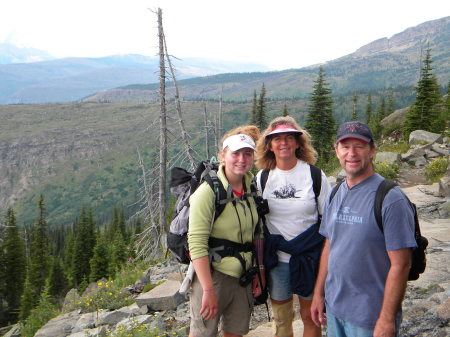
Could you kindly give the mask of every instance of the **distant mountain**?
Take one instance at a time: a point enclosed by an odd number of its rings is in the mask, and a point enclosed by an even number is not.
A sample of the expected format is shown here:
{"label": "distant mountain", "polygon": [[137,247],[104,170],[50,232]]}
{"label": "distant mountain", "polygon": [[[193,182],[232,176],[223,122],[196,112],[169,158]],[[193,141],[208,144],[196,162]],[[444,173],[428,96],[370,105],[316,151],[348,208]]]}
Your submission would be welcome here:
{"label": "distant mountain", "polygon": [[[27,63],[14,63],[0,65],[0,104],[44,103],[77,101],[87,96],[106,89],[137,83],[149,83],[158,81],[159,58],[139,55],[115,55],[101,58],[67,58],[41,62]],[[228,62],[216,60],[209,60],[197,58],[186,59],[173,61],[179,79],[211,75],[220,73],[246,71],[267,71],[267,67],[257,64]]]}
{"label": "distant mountain", "polygon": [[32,48],[21,48],[9,43],[0,43],[0,64],[21,63],[25,63],[42,61],[54,59],[56,58],[51,55],[45,51],[40,50]]}
{"label": "distant mountain", "polygon": [[[317,76],[319,66],[323,66],[326,74],[326,79],[335,94],[344,94],[348,92],[376,90],[391,87],[416,85],[419,77],[421,62],[427,48],[431,48],[434,71],[441,85],[446,86],[450,78],[450,16],[441,19],[430,21],[408,29],[389,38],[382,38],[363,46],[353,53],[335,60],[299,69],[291,69],[282,71],[259,73],[243,73],[225,74],[184,80],[178,82],[181,95],[185,99],[196,99],[201,96],[207,98],[216,98],[223,94],[224,99],[235,100],[247,100],[251,98],[255,89],[259,89],[264,82],[267,92],[267,96],[274,98],[306,97],[311,91],[312,85]],[[107,101],[111,102],[130,101],[151,101],[158,98],[158,84],[147,84],[130,86],[108,90],[86,98],[86,101]],[[168,95],[173,94],[173,88],[168,87]]]}

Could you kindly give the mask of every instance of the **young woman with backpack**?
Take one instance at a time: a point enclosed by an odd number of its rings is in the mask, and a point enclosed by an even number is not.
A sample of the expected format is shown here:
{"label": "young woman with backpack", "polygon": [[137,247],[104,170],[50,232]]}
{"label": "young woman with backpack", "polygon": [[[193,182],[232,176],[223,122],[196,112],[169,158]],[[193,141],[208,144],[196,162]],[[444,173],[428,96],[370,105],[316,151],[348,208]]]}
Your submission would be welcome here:
{"label": "young woman with backpack", "polygon": [[252,264],[252,251],[248,249],[251,245],[258,220],[258,216],[254,200],[250,193],[250,186],[253,176],[250,172],[254,162],[255,143],[260,135],[257,126],[241,126],[230,131],[223,137],[221,149],[219,153],[220,164],[217,176],[227,193],[226,206],[214,222],[216,194],[207,182],[199,186],[189,199],[190,205],[188,243],[190,255],[195,271],[195,275],[191,285],[190,304],[191,323],[189,337],[202,337],[217,336],[219,321],[222,320],[222,336],[227,337],[247,335],[253,304],[253,298],[251,290],[251,282],[247,285],[244,279]]}

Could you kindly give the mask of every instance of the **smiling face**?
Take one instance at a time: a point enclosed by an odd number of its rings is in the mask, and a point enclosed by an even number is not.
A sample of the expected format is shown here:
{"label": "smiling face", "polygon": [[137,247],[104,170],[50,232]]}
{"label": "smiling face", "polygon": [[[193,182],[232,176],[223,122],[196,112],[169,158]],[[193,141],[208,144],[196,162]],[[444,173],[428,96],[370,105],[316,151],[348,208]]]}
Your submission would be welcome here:
{"label": "smiling face", "polygon": [[295,133],[279,133],[272,136],[271,135],[271,139],[269,147],[274,154],[277,162],[282,161],[295,161],[297,160],[295,152],[300,146],[297,141],[297,137]]}
{"label": "smiling face", "polygon": [[337,156],[343,169],[345,170],[347,176],[347,180],[353,181],[355,184],[365,179],[374,173],[372,162],[372,159],[375,155],[375,147],[364,141],[358,139],[348,138],[337,143],[335,150]]}
{"label": "smiling face", "polygon": [[253,165],[254,159],[254,150],[250,148],[243,148],[239,150],[235,151],[231,151],[228,147],[223,150],[222,156],[225,166],[225,173],[228,179],[232,178],[241,178],[250,170]]}

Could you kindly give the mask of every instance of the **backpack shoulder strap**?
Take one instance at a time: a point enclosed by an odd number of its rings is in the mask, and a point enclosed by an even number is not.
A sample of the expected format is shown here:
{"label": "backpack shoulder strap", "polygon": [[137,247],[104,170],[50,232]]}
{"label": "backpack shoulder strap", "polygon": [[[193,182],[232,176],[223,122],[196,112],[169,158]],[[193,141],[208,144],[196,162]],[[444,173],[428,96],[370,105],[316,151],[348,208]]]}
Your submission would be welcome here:
{"label": "backpack shoulder strap", "polygon": [[382,215],[382,204],[385,197],[389,191],[397,185],[394,181],[387,179],[385,179],[379,186],[376,192],[374,208],[374,213],[377,223],[378,227],[383,234]]}
{"label": "backpack shoulder strap", "polygon": [[268,179],[269,171],[271,170],[267,169],[263,169],[265,170],[262,170],[260,178],[260,182],[261,186],[260,185],[261,191],[261,196],[263,193]]}
{"label": "backpack shoulder strap", "polygon": [[311,177],[313,182],[313,189],[315,197],[316,204],[318,204],[318,198],[320,194],[321,188],[322,178],[321,169],[315,166],[310,164]]}
{"label": "backpack shoulder strap", "polygon": [[215,195],[215,210],[213,220],[215,221],[220,215],[223,211],[227,203],[220,201],[227,200],[227,192],[224,187],[223,184],[217,176],[217,173],[212,170],[205,174],[203,178],[206,181],[213,191]]}
{"label": "backpack shoulder strap", "polygon": [[342,180],[336,184],[332,189],[329,197],[329,202],[330,204],[332,200],[340,187],[343,182],[343,180]]}

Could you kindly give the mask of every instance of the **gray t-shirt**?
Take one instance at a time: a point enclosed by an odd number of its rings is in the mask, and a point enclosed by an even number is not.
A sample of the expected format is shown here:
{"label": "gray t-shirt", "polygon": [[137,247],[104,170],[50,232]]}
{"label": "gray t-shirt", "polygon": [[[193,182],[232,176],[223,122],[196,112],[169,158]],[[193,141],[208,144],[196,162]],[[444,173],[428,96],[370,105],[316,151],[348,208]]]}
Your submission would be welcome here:
{"label": "gray t-shirt", "polygon": [[330,240],[330,251],[328,263],[328,272],[325,288],[325,298],[327,309],[332,314],[354,325],[368,329],[373,329],[380,313],[383,297],[385,283],[390,266],[390,262],[386,251],[417,247],[414,236],[414,220],[412,207],[399,187],[392,189],[386,196],[383,203],[382,212],[384,235],[378,227],[374,214],[374,200],[377,188],[383,179],[380,175],[375,174],[349,189],[345,181],[340,187],[330,204],[325,209],[320,229],[320,233]]}

